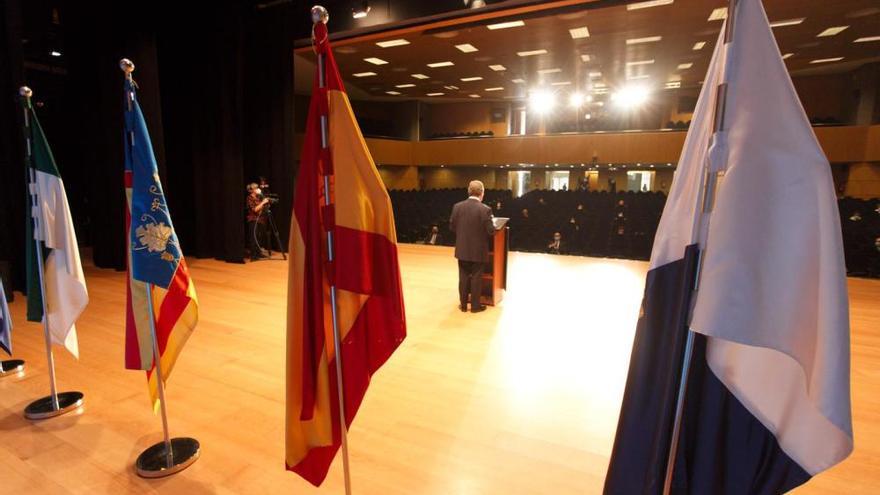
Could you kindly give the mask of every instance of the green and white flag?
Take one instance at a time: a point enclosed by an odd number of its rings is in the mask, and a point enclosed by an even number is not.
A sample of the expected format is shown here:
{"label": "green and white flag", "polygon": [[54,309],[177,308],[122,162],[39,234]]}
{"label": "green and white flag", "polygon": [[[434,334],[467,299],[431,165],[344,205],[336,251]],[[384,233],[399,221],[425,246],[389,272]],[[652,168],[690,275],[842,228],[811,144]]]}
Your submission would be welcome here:
{"label": "green and white flag", "polygon": [[[27,320],[40,322],[47,318],[52,343],[62,345],[78,359],[78,346],[75,323],[87,304],[89,299],[79,254],[75,232],[62,179],[55,164],[54,158],[29,98],[23,98],[22,102],[27,116],[25,135],[29,140],[28,176],[29,180],[29,209],[31,217],[27,219]],[[40,287],[39,267],[34,239],[42,241],[43,288]],[[43,298],[47,315],[43,314]],[[33,201],[34,195],[37,201],[35,207]]]}

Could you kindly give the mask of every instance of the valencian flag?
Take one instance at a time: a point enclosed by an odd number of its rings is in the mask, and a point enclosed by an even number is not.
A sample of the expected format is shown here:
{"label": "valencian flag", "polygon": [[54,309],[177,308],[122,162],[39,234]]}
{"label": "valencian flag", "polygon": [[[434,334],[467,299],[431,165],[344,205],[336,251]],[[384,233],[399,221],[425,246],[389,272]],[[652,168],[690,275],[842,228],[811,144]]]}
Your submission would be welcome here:
{"label": "valencian flag", "polygon": [[[27,299],[27,321],[40,322],[46,317],[51,343],[62,345],[72,354],[78,358],[78,344],[75,323],[89,302],[89,298],[80,259],[76,236],[63,181],[60,175],[50,148],[29,98],[22,98],[29,124],[25,129],[30,141],[31,151],[28,166],[30,194],[36,195],[36,205],[28,208],[26,244]],[[40,287],[39,265],[36,255],[42,256],[43,278],[43,288]],[[37,253],[34,239],[42,241],[41,253]],[[46,310],[48,314],[44,315],[44,298]]]}
{"label": "valencian flag", "polygon": [[128,207],[126,216],[128,255],[128,280],[126,310],[126,332],[125,365],[127,369],[146,370],[151,398],[155,409],[159,407],[158,387],[155,369],[147,291],[151,291],[155,325],[164,381],[168,380],[180,352],[196,325],[198,318],[198,303],[194,286],[188,271],[172,222],[159,177],[154,153],[144,118],[138,103],[134,80],[125,80],[125,184]]}
{"label": "valencian flag", "polygon": [[[335,366],[338,350],[334,348],[329,287],[335,282],[336,287],[345,401],[345,422],[350,425],[365,394],[371,377],[405,338],[405,321],[393,215],[391,203],[356,122],[328,42],[326,24],[318,22],[314,28],[315,50],[325,58],[326,86],[320,89],[316,73],[296,185],[290,239],[287,359],[286,466],[316,486],[322,482],[341,443]],[[329,176],[333,191],[330,206],[324,206],[324,175]],[[334,236],[334,263],[328,263],[326,235],[329,230]],[[321,116],[327,116],[328,148],[322,149]]]}
{"label": "valencian flag", "polygon": [[0,348],[8,354],[12,354],[11,338],[12,322],[11,317],[9,312],[2,280],[0,280]]}
{"label": "valencian flag", "polygon": [[[689,326],[696,334],[673,477],[672,494],[774,494],[787,492],[846,458],[853,448],[850,401],[848,301],[840,225],[830,167],[800,104],[759,0],[739,0],[727,23],[734,23],[727,43],[722,29],[656,236],[614,447],[605,485],[605,494],[657,494],[662,493],[689,311],[687,302],[696,270],[696,243],[703,248],[701,277],[692,298],[693,308]],[[705,164],[722,173],[712,209],[699,217],[701,178]],[[715,88],[722,82],[728,83],[722,130],[713,135],[713,112],[720,103]]]}

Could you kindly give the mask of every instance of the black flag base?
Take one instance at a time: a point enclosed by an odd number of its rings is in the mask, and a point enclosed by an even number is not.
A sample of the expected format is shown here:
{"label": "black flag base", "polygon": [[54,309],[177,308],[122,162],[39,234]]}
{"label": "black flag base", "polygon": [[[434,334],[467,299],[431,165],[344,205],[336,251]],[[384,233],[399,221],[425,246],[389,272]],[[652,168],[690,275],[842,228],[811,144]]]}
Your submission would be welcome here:
{"label": "black flag base", "polygon": [[0,362],[0,378],[8,376],[13,376],[23,374],[24,370],[25,361],[17,359],[13,359],[11,360],[7,360]]}
{"label": "black flag base", "polygon": [[[56,395],[54,400],[52,395],[50,395],[34,401],[25,408],[24,414],[27,419],[34,420],[42,420],[62,415],[78,409],[83,405],[84,397],[83,393],[76,391],[70,392],[62,392]],[[56,405],[55,400],[58,400]]]}
{"label": "black flag base", "polygon": [[162,441],[155,444],[144,451],[138,458],[136,462],[136,470],[138,475],[144,478],[159,478],[169,476],[184,470],[195,462],[200,457],[200,445],[197,439],[185,437],[171,439],[171,456],[166,456],[166,443]]}

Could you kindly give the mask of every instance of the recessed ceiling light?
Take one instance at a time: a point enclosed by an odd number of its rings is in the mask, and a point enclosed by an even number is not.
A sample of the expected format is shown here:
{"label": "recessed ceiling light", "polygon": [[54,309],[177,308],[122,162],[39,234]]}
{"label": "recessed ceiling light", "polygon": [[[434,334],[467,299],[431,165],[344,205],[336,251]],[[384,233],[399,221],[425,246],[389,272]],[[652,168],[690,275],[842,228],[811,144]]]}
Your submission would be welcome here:
{"label": "recessed ceiling light", "polygon": [[673,4],[674,0],[651,0],[629,4],[627,6],[627,10],[635,10],[654,7]]}
{"label": "recessed ceiling light", "polygon": [[818,59],[812,60],[811,59],[810,64],[818,64],[823,63],[834,62],[839,61],[844,59],[844,57],[834,57],[832,58]]}
{"label": "recessed ceiling light", "polygon": [[451,85],[447,85],[443,87],[448,90],[456,90],[461,89],[457,86]]}
{"label": "recessed ceiling light", "polygon": [[538,74],[544,74],[557,73],[561,72],[561,68],[554,68],[550,69],[545,69],[537,70]]}
{"label": "recessed ceiling light", "polygon": [[381,41],[375,43],[380,47],[385,48],[399,46],[408,45],[411,43],[404,39],[395,39],[393,40]]}
{"label": "recessed ceiling light", "polygon": [[866,37],[858,38],[853,41],[854,43],[871,42],[876,41],[880,41],[880,36],[869,36],[871,37]]}
{"label": "recessed ceiling light", "polygon": [[512,21],[493,24],[487,25],[487,28],[490,30],[507,29],[506,28],[520,27],[525,25],[523,21],[518,20],[516,21]]}
{"label": "recessed ceiling light", "polygon": [[626,62],[626,65],[631,66],[643,65],[652,64],[654,63],[654,59],[647,59],[649,60],[634,61],[630,62]]}
{"label": "recessed ceiling light", "polygon": [[357,73],[351,74],[355,77],[361,78],[362,77],[376,76],[377,74],[374,72],[359,72],[361,73]]}
{"label": "recessed ceiling light", "polygon": [[506,69],[503,65],[497,64],[493,65],[490,65],[489,68],[494,71],[505,71]]}
{"label": "recessed ceiling light", "polygon": [[427,64],[428,67],[435,68],[451,66],[455,65],[454,64],[454,63],[450,61],[442,61],[444,62],[439,62],[431,63]]}
{"label": "recessed ceiling light", "polygon": [[850,26],[833,26],[835,27],[830,27],[826,29],[817,35],[817,37],[825,37],[834,36],[840,33],[848,28]]}
{"label": "recessed ceiling light", "polygon": [[56,50],[52,50],[49,54],[53,57],[61,57],[62,55],[62,53]]}
{"label": "recessed ceiling light", "polygon": [[581,56],[581,60],[584,62],[588,62],[591,60],[591,56],[588,54],[582,54]]}
{"label": "recessed ceiling light", "polygon": [[547,50],[543,49],[526,51],[517,52],[517,56],[524,57],[531,56],[540,55],[548,53]]}
{"label": "recessed ceiling light", "polygon": [[371,58],[365,58],[364,61],[368,62],[375,65],[381,65],[388,64],[388,62],[382,59],[374,57],[369,57]]}
{"label": "recessed ceiling light", "polygon": [[525,83],[525,80],[520,78],[516,78],[518,79],[514,79],[511,81],[518,84]]}
{"label": "recessed ceiling light", "polygon": [[571,83],[571,81],[560,81],[558,82],[554,82],[550,84],[553,86],[563,86],[570,85]]}
{"label": "recessed ceiling light", "polygon": [[603,83],[594,83],[593,86],[593,88],[605,88],[606,85]]}
{"label": "recessed ceiling light", "polygon": [[639,75],[627,76],[627,79],[630,80],[645,79],[650,77],[650,76],[646,74],[643,74]]}
{"label": "recessed ceiling light", "polygon": [[794,53],[787,53],[781,56],[783,57],[780,57],[784,60],[794,55]]}
{"label": "recessed ceiling light", "polygon": [[415,84],[409,83],[405,83],[407,84],[401,84],[394,86],[397,88],[404,88],[415,87]]}
{"label": "recessed ceiling light", "polygon": [[456,48],[461,51],[465,53],[475,52],[479,50],[471,44],[458,44],[460,45],[455,45]]}
{"label": "recessed ceiling light", "polygon": [[673,89],[680,88],[681,82],[679,81],[671,81],[666,83],[665,84],[665,89]]}
{"label": "recessed ceiling light", "polygon": [[693,63],[682,63],[677,66],[677,69],[681,70],[688,69],[692,67]]}
{"label": "recessed ceiling light", "polygon": [[440,96],[445,94],[441,92],[435,92],[433,93],[427,93],[426,96]]}
{"label": "recessed ceiling light", "polygon": [[468,77],[459,79],[464,82],[466,82],[482,80],[483,78],[479,76],[476,76],[472,77]]}
{"label": "recessed ceiling light", "polygon": [[588,77],[591,78],[598,78],[602,76],[602,73],[598,71],[593,71],[595,72],[589,72]]}
{"label": "recessed ceiling light", "polygon": [[789,19],[777,21],[770,22],[771,28],[782,27],[796,25],[801,24],[806,18],[792,18],[794,19]]}
{"label": "recessed ceiling light", "polygon": [[594,88],[593,91],[594,94],[598,94],[599,95],[608,93],[608,89],[606,88]]}
{"label": "recessed ceiling light", "polygon": [[428,76],[423,74],[417,73],[419,74],[414,74],[410,75],[414,78],[419,79],[427,79],[430,77]]}
{"label": "recessed ceiling light", "polygon": [[727,18],[727,7],[720,7],[722,8],[717,8],[713,10],[708,19],[708,21],[714,21],[723,20]]}
{"label": "recessed ceiling light", "polygon": [[701,50],[706,44],[705,40],[694,44],[692,48],[694,50]]}
{"label": "recessed ceiling light", "polygon": [[660,36],[649,36],[651,37],[646,37],[630,39],[626,39],[626,44],[629,45],[640,44],[644,43],[657,42],[663,38]]}
{"label": "recessed ceiling light", "polygon": [[504,89],[503,87],[493,87],[489,88],[487,88],[483,91],[491,92],[492,91],[500,91]]}
{"label": "recessed ceiling light", "polygon": [[585,26],[576,28],[572,29],[569,29],[570,34],[573,39],[580,39],[589,37],[590,35],[588,28]]}
{"label": "recessed ceiling light", "polygon": [[474,98],[479,98],[482,97],[478,94],[470,94],[469,97]]}
{"label": "recessed ceiling light", "polygon": [[399,95],[402,93],[395,91],[386,91],[386,94],[393,95]]}

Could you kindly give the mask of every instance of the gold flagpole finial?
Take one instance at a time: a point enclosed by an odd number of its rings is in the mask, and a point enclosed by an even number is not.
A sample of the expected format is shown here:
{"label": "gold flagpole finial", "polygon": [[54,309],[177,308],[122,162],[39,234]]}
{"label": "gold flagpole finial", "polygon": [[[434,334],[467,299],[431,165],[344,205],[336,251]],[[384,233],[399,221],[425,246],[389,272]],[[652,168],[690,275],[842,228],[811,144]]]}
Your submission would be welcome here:
{"label": "gold flagpole finial", "polygon": [[22,86],[19,91],[20,96],[21,96],[28,99],[32,97],[33,93],[31,89],[27,86]]}
{"label": "gold flagpole finial", "polygon": [[135,68],[134,63],[130,59],[124,58],[120,60],[119,65],[120,69],[124,72],[127,79],[132,79],[132,74]]}
{"label": "gold flagpole finial", "polygon": [[313,24],[322,23],[327,24],[329,18],[329,14],[326,8],[320,5],[316,5],[311,8],[311,16]]}

